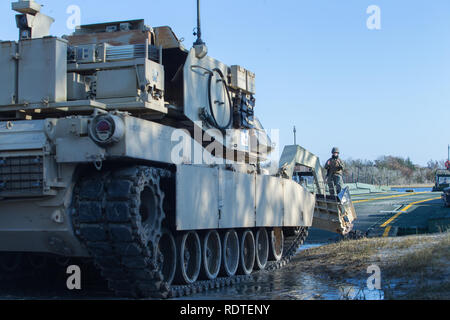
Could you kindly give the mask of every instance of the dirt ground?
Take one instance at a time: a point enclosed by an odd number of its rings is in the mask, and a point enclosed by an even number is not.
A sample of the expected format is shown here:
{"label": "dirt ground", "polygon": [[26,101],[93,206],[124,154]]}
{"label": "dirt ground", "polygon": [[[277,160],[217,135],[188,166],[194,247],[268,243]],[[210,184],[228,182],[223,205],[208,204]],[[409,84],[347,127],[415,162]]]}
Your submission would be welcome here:
{"label": "dirt ground", "polygon": [[381,283],[384,299],[450,299],[450,232],[440,234],[391,238],[374,238],[355,241],[345,241],[301,252],[295,259],[291,268],[300,267],[302,271],[312,273],[316,276],[320,276],[332,281],[352,281],[360,284],[362,292],[368,283],[360,280],[369,278],[367,267],[377,265],[381,272]]}

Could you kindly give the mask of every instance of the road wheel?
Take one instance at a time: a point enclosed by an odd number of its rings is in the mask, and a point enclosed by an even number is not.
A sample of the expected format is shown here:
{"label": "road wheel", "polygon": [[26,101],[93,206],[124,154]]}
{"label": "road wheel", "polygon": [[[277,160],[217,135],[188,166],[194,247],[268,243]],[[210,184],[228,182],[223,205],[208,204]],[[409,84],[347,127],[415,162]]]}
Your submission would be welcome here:
{"label": "road wheel", "polygon": [[255,265],[256,269],[260,270],[264,270],[266,266],[268,261],[269,249],[269,243],[268,234],[265,228],[261,228],[257,231],[255,239],[256,245],[256,263]]}
{"label": "road wheel", "polygon": [[197,233],[193,231],[190,231],[178,236],[177,241],[177,251],[179,255],[177,273],[176,279],[179,284],[187,285],[192,284],[196,282],[199,276],[201,267],[201,246],[200,239]]}
{"label": "road wheel", "polygon": [[165,282],[170,285],[173,281],[175,277],[176,270],[177,264],[177,251],[176,242],[174,237],[171,231],[167,229],[163,229],[161,238],[159,242],[158,248],[161,255],[162,265],[161,269],[163,277]]}
{"label": "road wheel", "polygon": [[280,261],[282,258],[284,247],[284,236],[282,228],[274,228],[272,232],[271,233],[271,237],[269,255],[269,260],[272,261]]}
{"label": "road wheel", "polygon": [[28,260],[31,266],[35,269],[42,269],[46,268],[48,264],[47,265],[48,261],[47,256],[38,254],[29,254],[28,256]]}
{"label": "road wheel", "polygon": [[255,239],[253,234],[251,230],[246,230],[241,233],[240,240],[240,260],[238,272],[242,275],[250,275],[253,271],[255,260],[256,255],[255,251]]}
{"label": "road wheel", "polygon": [[202,248],[202,278],[206,280],[212,280],[216,279],[219,273],[221,265],[222,255],[222,249],[221,240],[218,232],[214,230],[206,233],[203,239]]}
{"label": "road wheel", "polygon": [[21,253],[2,253],[0,256],[0,266],[3,271],[8,272],[13,272],[17,271],[22,264],[23,256]]}
{"label": "road wheel", "polygon": [[237,232],[234,230],[230,230],[225,232],[222,238],[222,269],[221,274],[226,277],[231,277],[235,275],[237,271],[239,264],[240,251],[239,248],[239,238]]}

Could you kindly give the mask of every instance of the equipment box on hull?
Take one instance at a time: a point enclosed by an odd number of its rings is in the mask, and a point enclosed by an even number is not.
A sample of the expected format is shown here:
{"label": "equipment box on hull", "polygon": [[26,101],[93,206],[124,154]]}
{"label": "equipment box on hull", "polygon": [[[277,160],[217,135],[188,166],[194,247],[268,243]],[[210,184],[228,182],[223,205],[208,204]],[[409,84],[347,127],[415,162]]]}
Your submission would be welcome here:
{"label": "equipment box on hull", "polygon": [[67,98],[67,42],[61,39],[48,37],[40,39],[27,40],[19,42],[19,53],[20,57],[19,64],[19,81],[18,85],[19,95],[19,104],[49,102],[64,102]]}
{"label": "equipment box on hull", "polygon": [[17,49],[17,44],[14,42],[0,42],[0,47],[0,105],[9,105],[14,103],[16,98],[17,69],[17,65],[14,59],[16,55]]}

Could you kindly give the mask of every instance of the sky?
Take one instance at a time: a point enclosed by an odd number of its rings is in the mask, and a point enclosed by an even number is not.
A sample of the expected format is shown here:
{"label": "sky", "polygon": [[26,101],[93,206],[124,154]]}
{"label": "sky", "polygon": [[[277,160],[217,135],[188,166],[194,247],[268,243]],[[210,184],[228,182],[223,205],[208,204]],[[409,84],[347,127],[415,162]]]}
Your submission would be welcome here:
{"label": "sky", "polygon": [[[424,165],[431,159],[440,160],[447,158],[447,146],[450,142],[450,0],[369,0],[276,0],[202,0],[202,37],[209,47],[209,55],[229,65],[238,64],[256,73],[257,98],[257,115],[266,129],[280,129],[280,146],[293,144],[293,126],[297,127],[297,143],[319,156],[323,162],[330,156],[332,147],[339,146],[343,158],[374,160],[383,155],[410,157],[415,164]],[[143,18],[149,26],[170,25],[179,38],[184,38],[184,45],[189,49],[196,38],[191,33],[196,24],[196,0],[130,0],[126,1],[86,0],[38,0],[45,5],[42,12],[57,19],[50,32],[57,36],[71,33],[67,26],[69,6],[76,5],[81,9],[81,24]],[[9,1],[2,0],[0,4],[0,40],[16,40],[18,35]],[[380,30],[368,30],[367,21],[373,14],[366,11],[373,4],[380,9]]]}

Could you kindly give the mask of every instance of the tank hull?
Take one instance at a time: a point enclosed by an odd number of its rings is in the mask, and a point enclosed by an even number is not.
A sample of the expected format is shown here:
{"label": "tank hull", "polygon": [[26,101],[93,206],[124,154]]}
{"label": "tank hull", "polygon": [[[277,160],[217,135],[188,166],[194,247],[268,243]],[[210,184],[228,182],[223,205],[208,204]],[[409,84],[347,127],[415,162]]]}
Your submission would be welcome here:
{"label": "tank hull", "polygon": [[25,252],[48,253],[71,257],[89,257],[89,254],[76,237],[73,230],[67,208],[63,206],[52,206],[50,207],[42,206],[42,203],[32,199],[2,202],[0,206],[0,252]]}
{"label": "tank hull", "polygon": [[[72,225],[74,187],[80,174],[86,169],[101,172],[104,167],[122,168],[140,163],[151,164],[156,167],[167,168],[173,175],[173,195],[169,195],[174,209],[169,215],[176,231],[201,230],[218,230],[265,227],[311,227],[315,204],[315,196],[293,181],[279,177],[258,174],[250,165],[196,165],[191,162],[197,158],[196,151],[204,149],[185,132],[153,122],[122,114],[125,131],[123,139],[114,145],[100,146],[88,136],[88,125],[96,118],[83,116],[67,118],[30,121],[0,122],[0,140],[2,147],[0,158],[4,159],[0,172],[7,183],[0,191],[0,232],[0,251],[53,253],[68,256],[90,256],[75,234]],[[37,193],[32,197],[24,191],[17,190],[12,194],[13,183],[24,183],[37,178],[43,185],[32,192]],[[188,163],[176,163],[180,158],[174,155],[181,140],[182,146],[188,145],[188,152],[180,159]],[[24,177],[23,171],[35,171],[37,176]],[[23,159],[33,159],[38,156],[43,159],[35,164]],[[34,137],[34,144],[30,144],[30,136]],[[18,173],[14,175],[5,175],[13,171]],[[199,160],[204,161],[202,151]]]}

